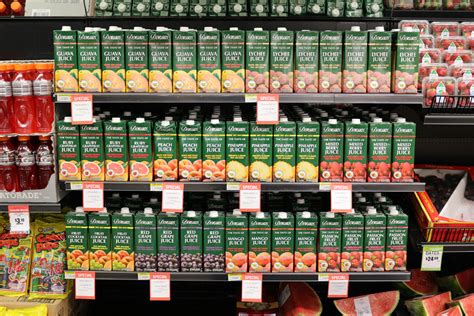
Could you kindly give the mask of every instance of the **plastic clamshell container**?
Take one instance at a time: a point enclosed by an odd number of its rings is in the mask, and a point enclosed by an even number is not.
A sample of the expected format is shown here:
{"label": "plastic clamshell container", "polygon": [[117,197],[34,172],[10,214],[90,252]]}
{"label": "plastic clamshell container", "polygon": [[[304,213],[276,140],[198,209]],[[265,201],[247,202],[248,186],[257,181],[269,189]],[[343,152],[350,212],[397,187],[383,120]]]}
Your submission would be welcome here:
{"label": "plastic clamshell container", "polygon": [[466,37],[469,37],[474,36],[474,22],[462,22],[460,25],[460,34]]}
{"label": "plastic clamshell container", "polygon": [[460,26],[458,22],[432,22],[431,25],[431,34],[435,36],[455,36],[459,35]]}
{"label": "plastic clamshell container", "polygon": [[442,62],[444,62],[448,64],[449,65],[455,64],[457,65],[461,65],[465,63],[471,63],[473,59],[473,52],[469,50],[456,50],[458,51],[452,53],[445,50],[442,54]]}
{"label": "plastic clamshell container", "polygon": [[459,65],[453,64],[448,67],[448,75],[456,78],[460,78],[465,77],[465,78],[474,77],[474,63],[467,63]]}
{"label": "plastic clamshell container", "polygon": [[428,20],[403,20],[399,22],[398,27],[401,31],[402,30],[407,27],[411,27],[415,30],[419,30],[420,31],[420,35],[429,34],[430,32],[430,24]]}
{"label": "plastic clamshell container", "polygon": [[422,83],[424,78],[429,77],[431,78],[442,77],[446,76],[448,73],[448,65],[445,63],[434,63],[430,64],[420,64],[419,67],[419,82],[418,89],[422,88],[421,82]]}
{"label": "plastic clamshell container", "polygon": [[468,79],[466,78],[458,78],[456,81],[456,87],[457,95],[462,96],[470,96],[470,98],[465,98],[459,99],[457,106],[473,106],[474,104],[474,77],[472,77]]}
{"label": "plastic clamshell container", "polygon": [[[445,99],[447,95],[454,95],[457,90],[456,82],[456,78],[452,77],[442,77],[434,78],[426,77],[422,82],[422,90],[424,101],[424,107],[431,107],[434,100],[438,103],[450,103],[449,100]],[[434,96],[437,99],[433,100]]]}
{"label": "plastic clamshell container", "polygon": [[467,48],[466,39],[464,36],[447,36],[449,37],[437,36],[436,39],[435,43],[435,47],[443,51],[447,50],[452,52],[458,50],[463,50]]}
{"label": "plastic clamshell container", "polygon": [[420,38],[421,43],[420,44],[420,48],[423,49],[434,48],[435,43],[435,39],[433,35],[427,34],[423,34],[425,35],[421,35]]}
{"label": "plastic clamshell container", "polygon": [[419,63],[425,64],[436,63],[442,62],[441,61],[441,57],[442,53],[441,50],[434,48],[431,48],[427,49],[420,49],[419,54]]}

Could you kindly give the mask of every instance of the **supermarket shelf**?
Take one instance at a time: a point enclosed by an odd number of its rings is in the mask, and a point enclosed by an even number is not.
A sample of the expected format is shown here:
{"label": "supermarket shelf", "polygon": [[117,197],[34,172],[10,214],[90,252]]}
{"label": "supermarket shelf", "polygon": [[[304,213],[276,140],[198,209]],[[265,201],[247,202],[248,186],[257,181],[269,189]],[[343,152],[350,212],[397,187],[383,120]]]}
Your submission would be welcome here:
{"label": "supermarket shelf", "polygon": [[474,125],[474,114],[453,114],[438,113],[434,114],[427,114],[424,118],[424,124],[427,125]]}
{"label": "supermarket shelf", "polygon": [[390,13],[395,20],[410,19],[417,19],[440,20],[446,19],[453,20],[472,20],[474,15],[474,11],[452,10],[415,10],[394,10]]}
{"label": "supermarket shelf", "polygon": [[60,213],[62,208],[61,204],[59,203],[1,203],[0,206],[0,213],[7,212],[8,212],[8,205],[12,205],[16,204],[23,205],[28,205],[29,207],[30,213]]}
{"label": "supermarket shelf", "polygon": [[448,253],[474,253],[474,243],[448,243],[450,242],[443,243],[437,243],[423,242],[418,244],[418,250],[421,252],[424,246],[443,246],[443,252]]}

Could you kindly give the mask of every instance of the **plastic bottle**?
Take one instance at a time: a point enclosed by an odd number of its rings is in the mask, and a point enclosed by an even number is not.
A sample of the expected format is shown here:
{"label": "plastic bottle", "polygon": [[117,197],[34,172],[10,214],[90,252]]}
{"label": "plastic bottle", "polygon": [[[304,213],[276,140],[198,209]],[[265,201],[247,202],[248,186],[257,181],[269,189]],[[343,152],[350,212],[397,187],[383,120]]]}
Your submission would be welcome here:
{"label": "plastic bottle", "polygon": [[34,98],[36,110],[36,117],[37,123],[36,128],[38,133],[49,133],[52,131],[54,119],[54,105],[52,99],[52,86],[53,76],[52,72],[53,68],[53,64],[49,63],[39,63],[35,64],[36,74],[33,83]]}
{"label": "plastic bottle", "polygon": [[15,74],[12,80],[12,90],[14,98],[14,122],[15,132],[21,134],[28,134],[36,132],[36,111],[33,96],[32,81],[27,64],[15,64]]}
{"label": "plastic bottle", "polygon": [[13,100],[12,95],[11,80],[10,76],[8,72],[8,68],[6,64],[0,64],[0,134],[8,134],[14,132],[13,123]]}
{"label": "plastic bottle", "polygon": [[49,136],[40,136],[39,139],[40,143],[36,152],[36,162],[38,178],[37,183],[37,188],[42,189],[46,188],[49,182],[51,175],[54,174],[54,157],[52,147],[51,140]]}
{"label": "plastic bottle", "polygon": [[14,146],[8,137],[0,137],[0,190],[4,190],[9,192],[16,191],[18,187],[17,169],[15,163],[15,148]]}
{"label": "plastic bottle", "polygon": [[28,190],[32,190],[37,188],[37,170],[35,162],[35,151],[29,136],[22,136],[18,137],[19,143],[16,152],[16,164],[18,177],[19,189],[21,191]]}

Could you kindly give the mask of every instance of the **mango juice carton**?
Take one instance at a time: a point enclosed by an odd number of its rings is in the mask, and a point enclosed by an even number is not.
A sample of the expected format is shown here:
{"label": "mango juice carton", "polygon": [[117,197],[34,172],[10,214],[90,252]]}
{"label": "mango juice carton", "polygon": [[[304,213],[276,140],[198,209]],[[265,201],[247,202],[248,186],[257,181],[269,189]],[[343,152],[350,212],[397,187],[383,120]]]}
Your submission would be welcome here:
{"label": "mango juice carton", "polygon": [[368,182],[390,182],[391,174],[392,139],[392,124],[389,122],[384,122],[379,118],[375,118],[374,121],[369,123],[368,170]]}
{"label": "mango juice carton", "polygon": [[180,232],[180,241],[181,247],[180,254],[181,272],[201,272],[203,269],[203,220],[202,213],[197,211],[186,211],[181,215]]}
{"label": "mango juice carton", "polygon": [[385,252],[386,242],[387,216],[382,213],[378,213],[374,207],[368,207],[366,212],[364,212],[365,222],[364,244],[363,265],[363,271],[384,271]]}
{"label": "mango juice carton", "polygon": [[134,260],[135,256],[134,251],[134,220],[133,215],[128,208],[124,207],[120,212],[113,213],[111,216],[112,227],[112,271],[134,271],[135,264]]}
{"label": "mango juice carton", "polygon": [[362,266],[364,239],[364,217],[361,213],[355,212],[342,214],[342,227],[341,260],[341,272],[362,272]]}
{"label": "mango juice carton", "polygon": [[188,0],[171,0],[170,5],[170,16],[188,16],[190,8],[190,1]]}
{"label": "mango juice carton", "polygon": [[307,0],[289,0],[289,11],[290,15],[294,15],[297,16],[302,15],[306,15],[307,13]]}
{"label": "mango juice carton", "polygon": [[310,15],[325,15],[326,13],[326,1],[324,0],[308,0],[307,3],[307,13]]}
{"label": "mango juice carton", "polygon": [[186,120],[179,123],[178,140],[179,147],[178,152],[178,161],[179,181],[202,181],[202,127],[201,122],[190,120]]}
{"label": "mango juice carton", "polygon": [[330,119],[327,121],[323,121],[321,125],[321,146],[320,169],[320,182],[342,182],[343,176],[343,158],[344,136],[344,127],[343,123],[339,122],[335,119]]}
{"label": "mango juice carton", "polygon": [[168,0],[152,0],[150,6],[150,12],[151,16],[169,16],[170,14],[170,1]]}
{"label": "mango juice carton", "polygon": [[414,158],[415,152],[416,130],[416,124],[412,122],[406,122],[405,118],[398,118],[397,120],[393,125],[393,139],[392,162],[392,182],[414,182]]}
{"label": "mango juice carton", "polygon": [[247,0],[231,0],[227,1],[227,8],[228,16],[247,16],[247,9],[248,5]]}
{"label": "mango juice carton", "polygon": [[202,31],[198,31],[197,38],[197,59],[198,71],[197,75],[198,89],[199,93],[221,93],[221,63],[220,40],[220,32],[216,29],[211,27],[207,27]]}
{"label": "mango juice carton", "polygon": [[61,30],[57,30],[53,31],[53,40],[55,61],[54,66],[55,71],[54,74],[55,92],[78,92],[79,88],[78,81],[78,66],[77,61],[78,57],[77,52],[77,35],[76,31],[72,31],[70,26],[63,26]]}
{"label": "mango juice carton", "polygon": [[149,87],[148,78],[148,31],[135,26],[134,30],[126,31],[125,34],[125,48],[126,56],[125,54],[126,76],[126,92],[148,92],[148,85]]}
{"label": "mango juice carton", "polygon": [[140,272],[152,272],[157,271],[157,217],[153,212],[152,208],[145,208],[144,211],[137,212],[134,217],[134,229],[135,251],[135,271]]}
{"label": "mango juice carton", "polygon": [[273,182],[295,182],[296,147],[296,123],[288,120],[285,116],[280,118],[280,123],[274,127],[273,143],[274,147],[273,154]]}
{"label": "mango juice carton", "polygon": [[231,28],[227,31],[221,31],[222,41],[221,47],[222,53],[222,92],[231,93],[241,93],[245,92],[245,31],[235,28]]}
{"label": "mango juice carton", "polygon": [[225,272],[225,213],[221,211],[212,210],[205,213],[203,220],[204,224],[203,229],[203,254],[204,252],[203,261],[203,268],[204,272]]}
{"label": "mango juice carton", "polygon": [[227,122],[226,127],[226,181],[231,182],[248,182],[249,164],[249,122],[242,121],[242,117],[234,117],[233,121]]}
{"label": "mango juice carton", "polygon": [[249,174],[251,182],[272,182],[273,168],[273,125],[259,125],[254,121],[250,123],[250,146],[249,150],[250,158]]}
{"label": "mango juice carton", "polygon": [[419,38],[420,34],[418,31],[414,31],[410,28],[406,28],[406,31],[403,30],[395,33],[396,39],[396,51],[393,57],[393,61],[394,71],[392,71],[392,92],[395,93],[407,94],[412,93],[417,93],[419,57]]}
{"label": "mango juice carton", "polygon": [[368,124],[355,118],[345,123],[344,159],[344,182],[366,182],[367,174],[367,160],[368,138]]}
{"label": "mango juice carton", "polygon": [[93,31],[87,28],[85,31],[80,31],[77,33],[78,43],[77,49],[78,53],[78,65],[79,75],[78,73],[79,89],[80,92],[102,92],[101,68],[100,33],[97,31]]}
{"label": "mango juice carton", "polygon": [[297,93],[318,93],[318,73],[319,69],[318,65],[319,59],[319,32],[315,31],[304,30],[302,31],[297,31],[295,35],[295,59],[294,82],[294,91]]}
{"label": "mango juice carton", "polygon": [[270,5],[268,0],[250,0],[249,3],[249,16],[268,16],[269,14],[270,9]]}
{"label": "mango juice carton", "polygon": [[269,55],[270,57],[269,49],[270,33],[260,28],[256,28],[252,31],[246,31],[246,55],[245,59],[246,81],[246,86],[245,93],[268,93],[269,89]]}
{"label": "mango juice carton", "polygon": [[132,16],[140,16],[144,17],[146,16],[150,16],[150,7],[151,5],[150,0],[132,0]]}
{"label": "mango juice carton", "polygon": [[148,48],[149,88],[149,92],[162,93],[172,93],[172,35],[171,30],[161,27],[157,27],[156,30],[149,31]]}
{"label": "mango juice carton", "polygon": [[111,235],[111,218],[109,213],[104,208],[104,211],[92,213],[90,213],[88,217],[89,221],[89,241],[88,241],[90,253],[89,254],[89,262],[90,270],[95,271],[112,271]]}
{"label": "mango juice carton", "polygon": [[104,175],[105,171],[104,162],[104,151],[103,122],[94,118],[93,120],[93,124],[89,125],[81,125],[80,129],[81,157],[82,181],[104,181]]}
{"label": "mango juice carton", "polygon": [[294,69],[294,31],[289,31],[285,28],[278,27],[277,31],[271,31],[270,38],[270,93],[293,93]]}
{"label": "mango juice carton", "polygon": [[224,0],[208,0],[208,16],[226,16],[227,12],[226,1]]}
{"label": "mango juice carton", "polygon": [[391,79],[392,45],[392,36],[391,32],[385,31],[383,27],[376,27],[375,31],[369,31],[368,61],[367,82],[367,93],[390,93],[391,89]]}
{"label": "mango juice carton", "polygon": [[207,16],[208,8],[208,0],[190,0],[189,16]]}
{"label": "mango juice carton", "polygon": [[360,31],[360,26],[353,26],[350,31],[346,31],[344,35],[344,60],[343,83],[343,87],[342,89],[343,93],[367,93],[367,77],[368,33],[365,31]]}
{"label": "mango juice carton", "polygon": [[67,259],[67,270],[89,270],[89,249],[88,238],[89,240],[88,231],[88,218],[84,211],[79,207],[74,211],[69,212],[65,215],[66,231]]}
{"label": "mango juice carton", "polygon": [[249,272],[271,272],[271,258],[272,236],[272,220],[270,213],[264,212],[259,212],[249,214],[249,251],[248,255],[249,265]]}
{"label": "mango juice carton", "polygon": [[134,121],[129,121],[128,124],[129,137],[130,181],[153,181],[153,158],[152,135],[152,127],[150,121],[145,121],[144,118],[138,118]]}
{"label": "mango juice carton", "polygon": [[288,0],[273,0],[275,1],[271,1],[271,5],[270,16],[276,16],[283,17],[288,16],[289,10],[289,5]]}
{"label": "mango juice carton", "polygon": [[180,216],[176,213],[169,213],[161,212],[157,217],[157,239],[158,243],[157,250],[157,272],[179,272],[180,260],[179,261],[180,253]]}
{"label": "mango juice carton", "polygon": [[297,122],[296,155],[296,182],[318,182],[319,178],[319,163],[320,123],[317,121],[312,121],[310,117],[303,117],[301,121]]}
{"label": "mango juice carton", "polygon": [[319,236],[318,259],[318,272],[340,272],[340,259],[342,236],[342,218],[339,214],[330,212],[322,212],[320,216],[320,231]]}
{"label": "mango juice carton", "polygon": [[342,90],[342,79],[341,75],[343,54],[342,51],[342,43],[343,39],[342,32],[338,31],[322,31],[320,35],[319,74],[319,93],[340,93]]}
{"label": "mango juice carton", "polygon": [[196,79],[197,81],[197,67],[196,62],[197,58],[196,41],[196,31],[182,26],[179,31],[173,31],[173,93],[196,93],[197,89]]}
{"label": "mango juice carton", "polygon": [[132,0],[115,0],[113,3],[113,16],[131,16],[132,6]]}
{"label": "mango juice carton", "polygon": [[105,181],[128,181],[129,170],[128,161],[128,145],[127,126],[127,122],[117,117],[113,117],[111,121],[105,121],[104,124],[105,159]]}
{"label": "mango juice carton", "polygon": [[203,122],[202,153],[202,167],[203,181],[225,181],[225,171],[226,163],[225,156],[226,146],[225,142],[226,126],[225,122],[218,119],[211,119]]}
{"label": "mango juice carton", "polygon": [[163,120],[165,121],[156,121],[154,124],[154,128],[153,139],[155,151],[154,152],[154,161],[153,165],[154,171],[154,181],[178,181],[178,172],[177,149],[178,145],[177,138],[177,123],[174,121]]}
{"label": "mango juice carton", "polygon": [[120,28],[114,27],[109,27],[109,31],[101,31],[101,50],[102,56],[101,55],[102,70],[102,80],[103,92],[111,92],[116,93],[121,92],[125,92],[125,34]]}
{"label": "mango juice carton", "polygon": [[57,121],[56,125],[57,139],[57,150],[59,169],[59,181],[74,180],[81,180],[82,174],[82,170],[80,148],[79,125],[71,125],[72,119],[71,117],[66,117],[61,121]]}
{"label": "mango juice carton", "polygon": [[316,272],[316,251],[318,228],[318,217],[316,213],[306,211],[301,212],[297,212],[295,216],[295,263],[294,272]]}
{"label": "mango juice carton", "polygon": [[279,212],[277,213],[272,213],[272,272],[293,272],[294,268],[294,215],[290,212]]}
{"label": "mango juice carton", "polygon": [[112,16],[113,10],[113,0],[97,0],[95,4],[95,15],[98,16]]}
{"label": "mango juice carton", "polygon": [[247,272],[248,268],[248,251],[249,247],[248,234],[248,226],[249,226],[247,214],[242,214],[239,210],[235,210],[231,213],[228,213],[226,217],[225,235],[226,243],[226,251],[225,255],[226,259],[226,273],[234,273]]}

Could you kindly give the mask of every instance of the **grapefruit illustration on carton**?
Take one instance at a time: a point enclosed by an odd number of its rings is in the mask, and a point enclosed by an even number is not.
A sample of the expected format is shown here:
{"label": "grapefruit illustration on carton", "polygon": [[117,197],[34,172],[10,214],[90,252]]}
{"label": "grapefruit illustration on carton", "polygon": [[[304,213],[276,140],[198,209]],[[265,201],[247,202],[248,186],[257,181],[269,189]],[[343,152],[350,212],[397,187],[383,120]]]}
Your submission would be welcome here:
{"label": "grapefruit illustration on carton", "polygon": [[65,180],[68,176],[72,176],[76,175],[79,171],[79,169],[74,162],[62,161],[60,161],[60,168],[59,166],[60,172],[60,179],[61,181],[63,176]]}
{"label": "grapefruit illustration on carton", "polygon": [[[386,291],[388,292],[383,292],[366,295],[368,297],[370,304],[372,315],[383,316],[387,315],[391,315],[398,305],[400,292],[398,291]],[[357,315],[355,304],[355,299],[360,298],[366,296],[364,295],[350,298],[335,300],[334,303],[339,312],[343,315]]]}
{"label": "grapefruit illustration on carton", "polygon": [[410,300],[404,301],[407,308],[412,315],[421,316],[428,316],[435,315],[441,311],[445,310],[447,304],[451,302],[451,292],[446,292],[435,295],[430,295],[419,297]]}
{"label": "grapefruit illustration on carton", "polygon": [[86,176],[86,177],[99,175],[101,171],[101,167],[100,167],[98,162],[92,161],[88,162],[83,163],[82,167],[84,176]]}

